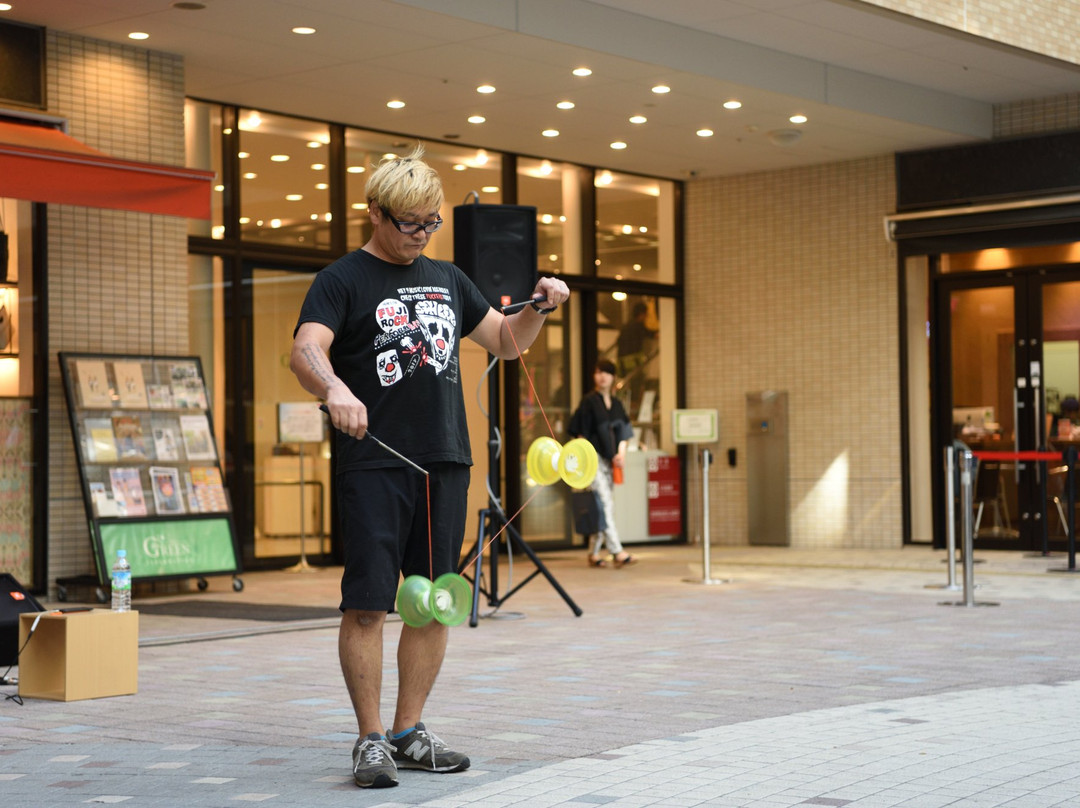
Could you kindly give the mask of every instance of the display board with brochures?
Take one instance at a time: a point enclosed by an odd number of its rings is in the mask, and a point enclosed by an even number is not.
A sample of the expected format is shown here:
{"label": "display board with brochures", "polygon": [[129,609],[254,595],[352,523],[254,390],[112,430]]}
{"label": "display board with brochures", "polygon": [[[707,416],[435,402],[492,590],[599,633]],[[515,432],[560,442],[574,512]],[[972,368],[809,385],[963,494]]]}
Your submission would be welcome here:
{"label": "display board with brochures", "polygon": [[[239,573],[239,559],[228,492],[225,486],[199,357],[71,353],[61,352],[59,358],[100,586],[105,586],[117,549],[126,550],[134,581],[197,577],[205,589],[204,576]],[[236,577],[233,588],[243,588]]]}

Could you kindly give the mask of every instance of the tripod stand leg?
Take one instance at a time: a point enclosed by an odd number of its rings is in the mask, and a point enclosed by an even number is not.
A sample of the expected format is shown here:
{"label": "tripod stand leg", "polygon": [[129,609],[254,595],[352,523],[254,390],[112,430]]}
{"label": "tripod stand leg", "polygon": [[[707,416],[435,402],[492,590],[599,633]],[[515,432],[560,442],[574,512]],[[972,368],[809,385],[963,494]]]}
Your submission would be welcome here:
{"label": "tripod stand leg", "polygon": [[581,616],[583,612],[563,588],[541,560],[513,526],[512,524],[506,524],[506,530],[511,539],[525,553],[567,604],[576,616]]}
{"label": "tripod stand leg", "polygon": [[472,598],[472,608],[469,623],[470,627],[477,627],[478,623],[478,612],[480,593],[480,583],[482,570],[483,556],[483,546],[482,541],[484,534],[484,526],[487,515],[485,511],[480,511],[480,522],[478,530],[478,540],[475,548],[476,552],[473,593]]}

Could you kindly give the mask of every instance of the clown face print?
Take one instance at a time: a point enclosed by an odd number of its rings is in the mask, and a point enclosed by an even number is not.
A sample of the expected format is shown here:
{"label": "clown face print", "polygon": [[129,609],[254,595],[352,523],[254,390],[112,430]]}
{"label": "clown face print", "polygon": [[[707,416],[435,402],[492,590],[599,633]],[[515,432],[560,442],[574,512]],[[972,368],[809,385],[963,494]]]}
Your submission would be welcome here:
{"label": "clown face print", "polygon": [[377,359],[378,371],[380,383],[384,387],[388,387],[400,381],[403,375],[400,359],[396,350],[387,350],[378,354]]}
{"label": "clown face print", "polygon": [[416,318],[420,322],[423,334],[428,344],[430,361],[434,366],[437,373],[442,373],[448,366],[453,355],[456,336],[456,316],[450,306],[438,301],[427,300],[416,303]]}

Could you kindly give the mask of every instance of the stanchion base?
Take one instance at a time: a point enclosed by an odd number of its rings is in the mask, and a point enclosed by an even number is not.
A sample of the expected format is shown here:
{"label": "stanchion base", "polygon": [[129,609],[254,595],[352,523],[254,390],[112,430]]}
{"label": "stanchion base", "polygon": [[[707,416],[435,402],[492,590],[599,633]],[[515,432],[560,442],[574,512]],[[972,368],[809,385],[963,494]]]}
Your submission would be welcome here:
{"label": "stanchion base", "polygon": [[317,568],[310,566],[305,558],[301,558],[300,562],[283,570],[284,572],[293,573],[305,573],[316,572]]}
{"label": "stanchion base", "polygon": [[1063,555],[1063,553],[1051,551],[1040,551],[1036,552],[1026,553],[1021,556],[1027,558],[1049,558]]}
{"label": "stanchion base", "polygon": [[949,606],[962,607],[966,606],[977,607],[995,607],[1000,606],[1000,603],[994,602],[974,602],[970,604],[963,601],[948,601],[946,602],[939,602],[938,605],[945,606]]}
{"label": "stanchion base", "polygon": [[953,585],[945,584],[928,584],[923,587],[929,589],[940,589],[948,591],[962,591],[962,586],[954,584]]}
{"label": "stanchion base", "polygon": [[1048,568],[1047,572],[1072,573],[1076,573],[1080,572],[1080,568],[1072,568],[1067,567],[1063,568]]}
{"label": "stanchion base", "polygon": [[703,579],[683,579],[683,582],[692,584],[713,585],[725,584],[732,583],[732,579],[721,579],[705,578]]}

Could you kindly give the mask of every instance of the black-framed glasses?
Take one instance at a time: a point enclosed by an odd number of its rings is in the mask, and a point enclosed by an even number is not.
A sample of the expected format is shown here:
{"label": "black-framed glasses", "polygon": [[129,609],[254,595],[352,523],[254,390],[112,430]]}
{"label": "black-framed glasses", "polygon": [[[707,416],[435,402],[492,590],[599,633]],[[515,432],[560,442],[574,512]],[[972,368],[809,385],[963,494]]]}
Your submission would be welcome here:
{"label": "black-framed glasses", "polygon": [[399,221],[385,209],[381,209],[384,214],[402,234],[410,235],[415,234],[422,229],[428,234],[432,234],[441,228],[443,221],[442,217],[437,215],[436,221],[425,223]]}

